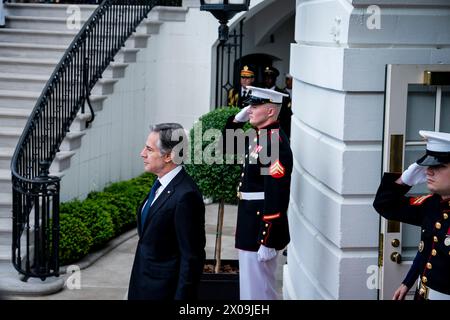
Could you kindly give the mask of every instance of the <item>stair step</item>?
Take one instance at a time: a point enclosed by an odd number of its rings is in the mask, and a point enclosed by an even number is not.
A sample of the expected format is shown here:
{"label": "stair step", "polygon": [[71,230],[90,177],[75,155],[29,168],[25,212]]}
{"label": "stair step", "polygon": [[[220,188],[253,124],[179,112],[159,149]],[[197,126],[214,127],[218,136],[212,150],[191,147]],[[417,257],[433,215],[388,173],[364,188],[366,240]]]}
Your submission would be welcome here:
{"label": "stair step", "polygon": [[12,246],[3,244],[1,245],[0,246],[0,260],[7,261],[11,261],[12,251],[11,247]]}
{"label": "stair step", "polygon": [[77,21],[77,24],[73,24],[74,19],[69,19],[66,17],[48,17],[26,16],[19,16],[7,15],[5,21],[6,19],[6,27],[9,28],[20,29],[43,30],[54,30],[79,31],[86,21],[87,20],[81,20]]}
{"label": "stair step", "polygon": [[79,4],[75,5],[65,4],[54,4],[32,3],[6,3],[5,6],[7,15],[20,16],[50,17],[70,18],[72,16],[73,18],[75,12],[74,9],[79,9],[81,16],[80,18],[84,20],[90,17],[92,13],[97,7],[97,5],[85,5]]}
{"label": "stair step", "polygon": [[12,90],[0,90],[0,108],[11,108],[26,109],[31,110],[35,105],[40,93],[38,92],[22,91]]}
{"label": "stair step", "polygon": [[[14,152],[14,148],[0,148],[0,169],[9,169],[10,167],[12,157]],[[1,196],[0,198],[0,203],[1,201]]]}
{"label": "stair step", "polygon": [[0,42],[0,57],[9,57],[33,59],[38,59],[44,56],[48,59],[55,59],[59,60],[62,56],[67,48],[67,46],[63,45],[52,45],[40,44],[28,43],[6,42]]}
{"label": "stair step", "polygon": [[11,218],[12,216],[12,190],[9,190],[9,192],[0,193],[0,217],[5,218]]}
{"label": "stair step", "polygon": [[22,58],[4,57],[0,57],[0,72],[9,73],[34,74],[42,75],[46,75],[49,77],[54,70],[59,60],[53,59],[34,59]]}
{"label": "stair step", "polygon": [[45,85],[48,80],[48,77],[44,75],[27,74],[7,73],[0,73],[0,90],[7,90],[34,91],[41,92]]}
{"label": "stair step", "polygon": [[[15,148],[16,145],[23,131],[23,128],[11,127],[0,127],[0,147],[3,148]],[[1,189],[0,192],[2,192]]]}
{"label": "stair step", "polygon": [[5,245],[11,245],[12,239],[12,219],[10,218],[0,218],[0,244]]}
{"label": "stair step", "polygon": [[11,177],[11,172],[10,170],[0,169],[0,193],[3,193],[12,192]]}
{"label": "stair step", "polygon": [[75,37],[77,33],[76,31],[56,31],[40,30],[18,29],[0,29],[0,42],[7,42],[30,43],[40,43],[58,45],[62,44],[68,46]]}
{"label": "stair step", "polygon": [[[25,125],[31,113],[31,109],[8,108],[0,108],[0,127],[18,127],[23,128]],[[1,151],[0,153],[0,169],[1,167]]]}

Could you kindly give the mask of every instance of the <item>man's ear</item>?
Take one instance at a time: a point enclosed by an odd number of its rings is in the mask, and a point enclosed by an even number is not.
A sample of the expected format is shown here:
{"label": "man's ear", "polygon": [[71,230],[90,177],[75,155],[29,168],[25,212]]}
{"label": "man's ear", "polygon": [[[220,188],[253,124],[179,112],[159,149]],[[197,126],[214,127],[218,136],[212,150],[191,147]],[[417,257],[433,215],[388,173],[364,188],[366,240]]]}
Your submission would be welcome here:
{"label": "man's ear", "polygon": [[166,163],[168,163],[172,161],[172,152],[169,152],[163,156],[165,164]]}

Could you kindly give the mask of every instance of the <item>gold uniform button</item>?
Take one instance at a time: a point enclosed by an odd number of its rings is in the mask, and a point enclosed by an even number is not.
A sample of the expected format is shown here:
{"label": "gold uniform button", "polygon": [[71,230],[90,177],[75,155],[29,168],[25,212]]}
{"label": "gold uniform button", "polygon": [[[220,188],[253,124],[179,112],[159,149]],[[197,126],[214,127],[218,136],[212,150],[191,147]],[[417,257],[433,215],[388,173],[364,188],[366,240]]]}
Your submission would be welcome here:
{"label": "gold uniform button", "polygon": [[242,186],[242,182],[240,182],[239,185],[239,187]]}
{"label": "gold uniform button", "polygon": [[439,229],[437,230],[441,229],[441,224],[438,222],[437,221],[435,225],[436,229]]}
{"label": "gold uniform button", "polygon": [[433,239],[434,242],[438,242],[438,240],[437,236],[434,236]]}
{"label": "gold uniform button", "polygon": [[241,177],[244,177],[245,174],[243,173],[242,172]]}
{"label": "gold uniform button", "polygon": [[258,215],[260,215],[260,212],[258,211],[255,213]]}
{"label": "gold uniform button", "polygon": [[443,216],[444,219],[448,219],[448,214],[446,213],[444,213]]}
{"label": "gold uniform button", "polygon": [[265,240],[261,239],[261,243],[264,243],[264,241]]}
{"label": "gold uniform button", "polygon": [[419,294],[423,296],[425,294],[426,290],[423,288],[422,287],[419,291]]}
{"label": "gold uniform button", "polygon": [[265,235],[266,233],[264,230],[262,234]]}
{"label": "gold uniform button", "polygon": [[266,227],[268,227],[270,225],[266,223],[265,226]]}
{"label": "gold uniform button", "polygon": [[437,252],[434,248],[431,253],[433,255],[431,256],[436,256]]}
{"label": "gold uniform button", "polygon": [[423,275],[422,280],[423,283],[427,283],[427,278],[428,277],[424,276]]}
{"label": "gold uniform button", "polygon": [[426,266],[427,269],[432,269],[432,264],[431,263],[427,263]]}

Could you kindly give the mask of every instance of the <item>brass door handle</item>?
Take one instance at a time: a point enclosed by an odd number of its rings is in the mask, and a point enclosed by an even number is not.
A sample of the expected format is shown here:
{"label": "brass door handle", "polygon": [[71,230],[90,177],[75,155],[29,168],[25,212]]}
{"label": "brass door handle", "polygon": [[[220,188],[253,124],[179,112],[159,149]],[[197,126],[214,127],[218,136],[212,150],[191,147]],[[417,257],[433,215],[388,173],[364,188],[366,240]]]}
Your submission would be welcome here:
{"label": "brass door handle", "polygon": [[401,254],[397,252],[393,252],[390,257],[391,261],[396,262],[394,263],[400,264],[402,262],[402,258]]}

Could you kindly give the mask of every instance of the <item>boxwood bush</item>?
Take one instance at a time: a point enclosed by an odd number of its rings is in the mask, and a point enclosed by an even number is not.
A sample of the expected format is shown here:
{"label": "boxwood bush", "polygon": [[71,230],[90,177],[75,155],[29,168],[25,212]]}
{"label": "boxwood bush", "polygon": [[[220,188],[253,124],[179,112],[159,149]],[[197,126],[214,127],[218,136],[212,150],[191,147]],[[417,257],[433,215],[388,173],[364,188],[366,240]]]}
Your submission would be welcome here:
{"label": "boxwood bush", "polygon": [[59,256],[61,265],[77,261],[93,250],[99,249],[115,236],[133,228],[136,226],[136,211],[137,207],[149,191],[155,178],[152,174],[144,173],[138,177],[125,181],[114,183],[109,186],[102,192],[91,192],[85,200],[81,201],[77,199],[64,203],[60,204],[60,241],[59,245],[60,251]]}

